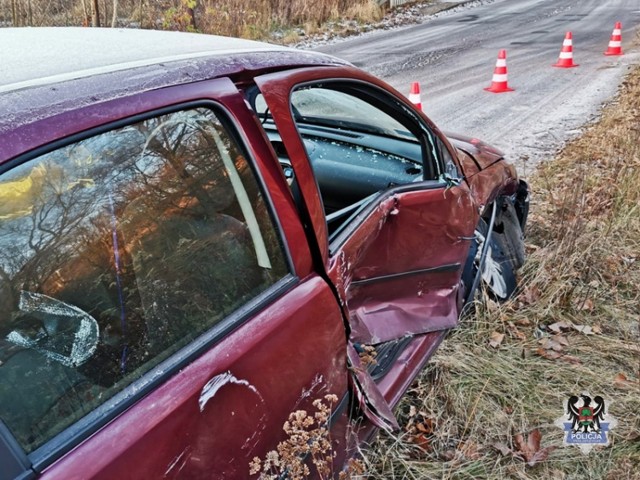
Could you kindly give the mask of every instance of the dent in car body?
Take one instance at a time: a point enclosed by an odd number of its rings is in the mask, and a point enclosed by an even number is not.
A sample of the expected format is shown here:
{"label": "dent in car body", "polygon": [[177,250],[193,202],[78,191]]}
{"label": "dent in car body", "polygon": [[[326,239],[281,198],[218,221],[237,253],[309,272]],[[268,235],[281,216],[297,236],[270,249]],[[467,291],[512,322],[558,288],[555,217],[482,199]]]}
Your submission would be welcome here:
{"label": "dent in car body", "polygon": [[357,229],[340,248],[340,255],[336,255],[329,271],[330,278],[345,294],[353,342],[376,344],[405,336],[452,328],[457,323],[459,298],[459,278],[470,240],[459,240],[472,236],[478,218],[467,213],[476,211],[468,190],[464,185],[447,189],[436,183],[431,189],[398,192],[378,204],[359,224]]}

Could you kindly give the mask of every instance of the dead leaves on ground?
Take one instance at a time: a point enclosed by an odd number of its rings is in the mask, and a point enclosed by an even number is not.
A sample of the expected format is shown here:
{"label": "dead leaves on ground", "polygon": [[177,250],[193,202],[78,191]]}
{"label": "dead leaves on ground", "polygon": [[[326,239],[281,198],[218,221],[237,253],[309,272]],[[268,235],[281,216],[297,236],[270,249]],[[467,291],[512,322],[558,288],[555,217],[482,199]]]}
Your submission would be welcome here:
{"label": "dead leaves on ground", "polygon": [[498,348],[502,343],[505,337],[505,334],[495,331],[493,331],[490,337],[489,344],[492,348]]}
{"label": "dead leaves on ground", "polygon": [[405,426],[405,430],[408,434],[410,442],[417,446],[419,450],[425,453],[429,453],[432,451],[431,440],[435,426],[435,422],[433,418],[429,417],[427,413],[422,411],[418,411],[414,405],[410,406],[408,420]]}
{"label": "dead leaves on ground", "polygon": [[542,293],[540,289],[535,285],[529,285],[524,288],[521,294],[517,297],[518,304],[518,308],[522,308],[522,307],[536,304],[541,299]]}
{"label": "dead leaves on ground", "polygon": [[[511,338],[521,341],[525,341],[527,339],[527,335],[516,326],[516,324],[523,326],[522,322],[507,322],[505,329],[506,333],[502,333],[498,331],[492,332],[489,339],[489,346],[495,349],[499,348],[503,342],[507,333]],[[524,324],[525,326],[529,324]]]}
{"label": "dead leaves on ground", "polygon": [[619,373],[615,375],[613,381],[613,385],[616,389],[625,390],[636,388],[638,387],[638,383],[628,379],[624,373]]}
{"label": "dead leaves on ground", "polygon": [[574,330],[578,332],[586,335],[601,334],[602,332],[600,326],[596,325],[592,326],[584,325],[578,325],[568,322],[563,321],[561,322],[556,322],[552,324],[545,326],[548,330],[554,333],[559,333]]}
{"label": "dead leaves on ground", "polygon": [[560,359],[568,363],[577,364],[581,363],[580,359],[574,356],[569,355],[564,352],[565,348],[569,346],[569,341],[565,335],[558,334],[548,337],[544,337],[538,340],[539,346],[536,351],[536,354],[544,358],[551,360],[555,360]]}
{"label": "dead leaves on ground", "polygon": [[[560,360],[573,364],[578,364],[582,361],[577,357],[567,354],[566,351],[570,344],[568,337],[572,332],[577,332],[587,336],[592,335],[601,334],[603,330],[597,325],[577,325],[570,322],[562,321],[547,325],[541,325],[540,329],[536,330],[536,337],[542,336],[538,341],[538,347],[534,350],[537,355],[550,360]],[[521,319],[515,322],[510,321],[505,323],[503,332],[496,330],[491,333],[488,340],[488,346],[494,349],[499,349],[503,344],[507,335],[511,338],[523,342],[527,340],[527,330],[521,327],[531,326],[530,322]]]}
{"label": "dead leaves on ground", "polygon": [[411,455],[419,459],[424,458],[426,454],[436,455],[440,460],[447,461],[459,460],[463,458],[471,460],[476,460],[481,457],[480,446],[472,440],[460,441],[457,447],[450,446],[440,451],[434,451],[433,440],[437,428],[435,419],[429,416],[426,412],[419,410],[414,406],[410,406],[409,411],[408,419],[404,429],[407,433],[409,442],[417,447]]}
{"label": "dead leaves on ground", "polygon": [[541,448],[541,444],[542,434],[538,429],[534,429],[528,434],[526,439],[522,434],[518,434],[513,437],[514,448],[513,449],[502,443],[496,443],[492,446],[504,456],[512,456],[521,459],[528,465],[532,467],[538,463],[547,459],[550,453],[558,447],[553,446],[549,446]]}

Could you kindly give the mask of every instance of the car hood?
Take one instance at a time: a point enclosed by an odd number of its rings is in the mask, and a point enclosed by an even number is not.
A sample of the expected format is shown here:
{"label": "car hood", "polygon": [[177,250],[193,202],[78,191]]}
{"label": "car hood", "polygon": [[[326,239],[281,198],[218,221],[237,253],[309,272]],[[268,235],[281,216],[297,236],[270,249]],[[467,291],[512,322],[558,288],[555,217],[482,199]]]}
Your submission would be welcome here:
{"label": "car hood", "polygon": [[454,147],[463,151],[473,159],[479,170],[482,170],[504,158],[503,152],[496,148],[476,138],[469,137],[456,133],[446,132],[445,134]]}

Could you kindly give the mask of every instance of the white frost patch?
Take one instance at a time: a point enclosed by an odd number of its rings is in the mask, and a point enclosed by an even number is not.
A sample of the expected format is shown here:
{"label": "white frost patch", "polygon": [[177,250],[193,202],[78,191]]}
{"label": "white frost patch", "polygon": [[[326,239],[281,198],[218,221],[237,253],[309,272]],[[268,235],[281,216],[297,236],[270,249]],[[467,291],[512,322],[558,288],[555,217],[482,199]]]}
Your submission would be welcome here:
{"label": "white frost patch", "polygon": [[230,384],[242,385],[247,387],[252,391],[262,398],[255,387],[246,380],[236,378],[229,370],[212,378],[203,388],[198,401],[201,413],[204,409],[204,408],[209,400],[215,396],[219,389],[225,385]]}

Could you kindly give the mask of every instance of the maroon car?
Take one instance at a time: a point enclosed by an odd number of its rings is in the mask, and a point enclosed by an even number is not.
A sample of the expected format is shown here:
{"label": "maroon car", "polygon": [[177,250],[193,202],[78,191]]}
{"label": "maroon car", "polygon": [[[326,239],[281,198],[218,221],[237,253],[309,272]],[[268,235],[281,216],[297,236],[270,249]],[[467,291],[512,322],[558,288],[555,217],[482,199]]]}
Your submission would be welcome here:
{"label": "maroon car", "polygon": [[[0,29],[0,337],[0,479],[37,477],[62,479],[249,478],[252,458],[263,459],[292,435],[282,427],[293,412],[316,413],[320,399],[330,412],[316,427],[330,438],[330,469],[334,475],[377,428],[396,428],[392,409],[482,285],[500,300],[515,290],[514,272],[522,263],[529,190],[500,152],[477,140],[444,134],[389,85],[334,57],[236,39],[166,32],[87,29]],[[317,475],[312,455],[296,454]]]}

